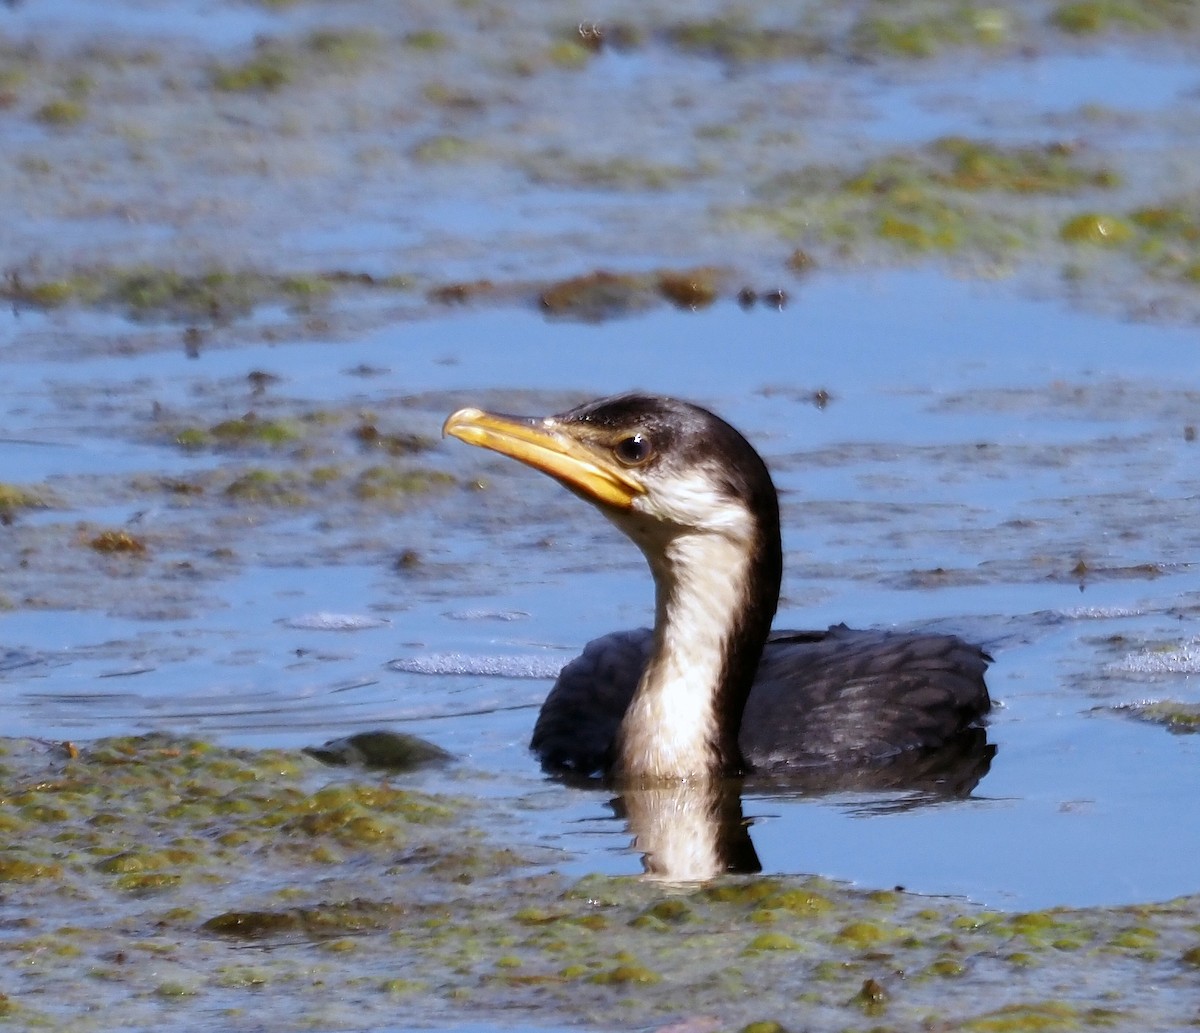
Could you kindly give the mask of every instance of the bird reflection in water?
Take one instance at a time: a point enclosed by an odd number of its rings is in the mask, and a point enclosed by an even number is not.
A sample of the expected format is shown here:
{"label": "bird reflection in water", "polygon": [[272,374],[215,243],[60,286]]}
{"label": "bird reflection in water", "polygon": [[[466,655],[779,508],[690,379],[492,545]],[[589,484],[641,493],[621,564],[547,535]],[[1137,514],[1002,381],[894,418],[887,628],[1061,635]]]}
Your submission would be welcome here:
{"label": "bird reflection in water", "polygon": [[676,781],[629,788],[612,802],[614,813],[626,823],[633,838],[632,848],[641,854],[644,872],[649,877],[671,882],[701,882],[729,873],[752,874],[762,870],[742,808],[740,778],[720,778],[695,781]]}
{"label": "bird reflection in water", "polygon": [[757,776],[675,781],[625,787],[610,803],[616,817],[624,821],[633,837],[632,847],[642,855],[643,870],[648,877],[669,882],[701,882],[726,874],[755,874],[762,869],[750,832],[755,818],[744,815],[743,798],[749,794],[760,805],[776,800],[837,796],[860,814],[881,814],[901,812],[968,798],[988,772],[995,750],[982,728],[970,728],[938,750],[901,755],[888,765],[857,771],[818,769],[774,779]]}

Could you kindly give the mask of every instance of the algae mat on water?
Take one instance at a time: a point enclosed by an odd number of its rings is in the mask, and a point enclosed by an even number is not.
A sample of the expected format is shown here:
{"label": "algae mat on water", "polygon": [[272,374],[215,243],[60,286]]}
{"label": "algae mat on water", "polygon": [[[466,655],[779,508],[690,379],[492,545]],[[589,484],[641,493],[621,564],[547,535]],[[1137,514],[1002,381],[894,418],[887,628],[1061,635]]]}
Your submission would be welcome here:
{"label": "algae mat on water", "polygon": [[265,0],[198,15],[187,4],[159,2],[154,19],[129,0],[106,5],[103,33],[71,5],[8,4],[0,48],[0,182],[13,212],[0,245],[0,297],[21,309],[101,308],[141,322],[175,321],[215,333],[257,311],[289,309],[301,325],[355,325],[370,309],[570,297],[591,269],[587,305],[574,296],[565,314],[588,319],[665,301],[639,284],[646,269],[721,269],[722,293],[779,294],[807,269],[858,270],[928,262],[1157,319],[1194,319],[1200,301],[1194,87],[1190,72],[1200,40],[1200,7],[1190,0],[1022,0],[1000,5],[941,0],[819,0],[797,5],[638,3],[411,3],[398,19],[389,5]]}
{"label": "algae mat on water", "polygon": [[503,1025],[561,1023],[627,1028],[690,1018],[694,1028],[1053,1030],[1167,1028],[1193,1022],[1200,953],[1200,899],[1109,909],[1006,913],[891,890],[867,892],[812,878],[733,878],[702,886],[672,886],[641,879],[594,877],[571,881],[482,829],[480,805],[403,789],[398,779],[329,769],[299,751],[234,751],[191,740],[154,736],[99,741],[87,746],[7,739],[0,750],[0,954],[0,1021],[6,1028],[335,1029],[460,1024],[503,1014]]}

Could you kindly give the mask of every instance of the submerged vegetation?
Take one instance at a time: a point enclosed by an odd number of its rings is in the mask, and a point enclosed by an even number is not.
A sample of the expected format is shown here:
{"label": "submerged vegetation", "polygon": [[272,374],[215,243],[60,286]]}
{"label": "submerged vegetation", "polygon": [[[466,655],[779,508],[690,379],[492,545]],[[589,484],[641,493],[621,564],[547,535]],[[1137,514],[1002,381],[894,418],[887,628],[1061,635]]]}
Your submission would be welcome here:
{"label": "submerged vegetation", "polygon": [[820,245],[863,252],[880,243],[908,252],[1007,254],[1038,248],[1044,236],[1044,199],[1068,197],[1082,191],[1112,191],[1122,183],[1119,173],[1109,166],[1078,154],[1066,144],[1008,147],[960,137],[944,137],[918,149],[907,149],[876,159],[848,175],[836,168],[810,167],[776,176],[760,189],[761,202],[728,216],[732,221],[767,226],[809,248]]}
{"label": "submerged vegetation", "polygon": [[887,5],[874,3],[872,13],[865,14],[852,29],[852,48],[860,55],[881,55],[912,59],[930,59],[947,50],[968,47],[996,48],[1011,46],[1016,38],[1016,21],[1020,16],[1006,6],[961,3],[953,5],[915,5],[912,9],[893,14]]}
{"label": "submerged vegetation", "polygon": [[[804,260],[803,269],[889,252],[907,260],[923,256],[1043,262],[1057,258],[1076,279],[1080,269],[1062,249],[1100,245],[1138,264],[1151,278],[1200,285],[1200,207],[1189,197],[1126,209],[1096,207],[1093,199],[1120,194],[1125,178],[1117,164],[1069,144],[1004,145],[963,137],[942,137],[918,148],[900,148],[851,169],[816,164],[774,174],[756,187],[750,204],[716,210],[714,217],[723,227],[767,229],[785,239]],[[376,277],[341,272],[299,275],[213,269],[195,274],[143,267],[89,268],[64,277],[43,279],[11,271],[0,285],[0,296],[15,304],[49,309],[73,304],[117,309],[133,319],[220,323],[249,315],[262,305],[285,304],[303,312],[343,287],[407,292],[413,284],[408,276]],[[717,282],[728,280],[729,272],[706,269],[619,274],[602,271],[544,285],[535,292],[545,312],[597,318],[644,309],[665,299],[686,308],[702,308],[717,298]],[[529,164],[536,178],[613,189],[653,190],[697,174],[676,168],[629,165],[622,158],[599,165],[565,165],[542,156]],[[488,279],[469,285],[454,283],[426,288],[427,297],[440,301],[475,299],[505,301],[522,295],[520,284],[503,285]],[[417,162],[452,163],[478,157],[476,144],[450,136],[429,139],[413,148]],[[189,434],[180,443],[202,446],[212,434]],[[781,267],[795,272],[795,261],[787,259]],[[1073,199],[1088,198],[1086,208]]]}
{"label": "submerged vegetation", "polygon": [[[1196,965],[1196,901],[1093,911],[1051,910],[1010,914],[892,891],[862,892],[819,878],[730,878],[704,886],[667,886],[631,878],[566,879],[474,826],[478,809],[464,801],[405,790],[396,777],[324,767],[298,751],[232,751],[190,739],[150,736],[103,740],[87,746],[8,740],[0,745],[7,786],[0,796],[0,822],[11,842],[0,858],[9,926],[0,947],[23,992],[5,999],[6,1020],[21,1028],[70,1023],[78,1029],[188,1022],[218,1011],[240,1029],[247,987],[286,995],[292,1012],[336,1030],[394,1021],[395,1002],[443,1016],[507,1013],[550,1022],[610,1025],[614,1007],[625,1024],[644,1026],[698,1014],[714,1016],[722,1029],[846,1028],[867,1017],[879,1028],[973,1030],[1141,1028],[1172,1023]],[[83,998],[70,984],[82,970],[100,987]],[[1109,988],[1101,1003],[1090,999],[1100,984]]]}
{"label": "submerged vegetation", "polygon": [[703,21],[679,22],[669,25],[662,35],[673,46],[685,51],[709,55],[733,62],[766,61],[810,58],[825,53],[829,44],[813,33],[802,28],[779,25],[756,25],[746,17],[737,15]]}
{"label": "submerged vegetation", "polygon": [[303,434],[302,426],[294,420],[261,419],[255,412],[251,411],[241,417],[223,420],[208,428],[188,427],[179,430],[175,436],[176,442],[185,449],[197,449],[214,446],[231,447],[258,445],[277,447],[297,441]]}
{"label": "submerged vegetation", "polygon": [[22,510],[46,508],[50,504],[45,493],[41,490],[14,484],[0,482],[0,523],[10,523],[18,511]]}
{"label": "submerged vegetation", "polygon": [[115,308],[135,320],[205,321],[223,322],[248,315],[262,304],[277,303],[305,306],[329,293],[337,279],[333,277],[266,274],[249,270],[210,269],[196,274],[143,266],[131,268],[97,266],[59,278],[39,279],[11,271],[0,284],[0,297],[14,305],[49,309],[69,305]]}
{"label": "submerged vegetation", "polygon": [[[302,217],[289,231],[302,239],[309,221],[374,234],[439,198],[445,177],[471,194],[487,183],[505,183],[519,208],[527,184],[551,192],[550,224],[581,198],[580,224],[602,228],[627,194],[628,245],[639,252],[640,266],[724,262],[726,238],[738,242],[727,265],[737,275],[762,279],[771,248],[744,249],[763,229],[822,267],[931,259],[993,274],[1025,265],[1056,268],[1077,295],[1083,282],[1105,283],[1139,267],[1149,284],[1188,289],[1200,280],[1188,218],[1156,220],[1151,213],[1194,207],[1195,183],[1153,183],[1137,148],[1120,145],[1144,115],[1083,103],[992,139],[962,135],[884,144],[865,126],[848,147],[828,148],[825,127],[838,117],[841,83],[862,68],[957,66],[964,51],[993,69],[1082,45],[1079,40],[1165,39],[1182,48],[1200,46],[1200,12],[1187,0],[1028,0],[1010,5],[942,0],[806,5],[798,11],[741,9],[691,18],[653,6],[575,25],[535,6],[489,25],[434,15],[400,27],[366,22],[316,27],[288,16],[305,0],[263,0],[280,29],[217,61],[192,51],[171,58],[150,47],[97,47],[61,58],[27,48],[0,45],[0,105],[55,131],[13,147],[9,160],[25,206],[42,195],[57,198],[58,218],[152,226],[163,240],[216,237],[205,258],[169,247],[157,261],[119,262],[120,246],[82,261],[43,262],[41,252],[6,257],[0,296],[22,307],[96,306],[145,320],[227,323],[274,304],[303,314],[342,290],[406,290],[409,276],[332,267],[288,272],[287,248],[257,247],[277,232],[255,233],[256,213],[291,204]],[[422,296],[437,299],[460,283],[493,283],[492,304],[553,294],[564,273],[610,261],[587,237],[521,220],[521,239],[560,248],[546,260],[530,258],[543,282],[535,291],[482,243],[467,274],[444,280],[445,261],[475,235],[474,222],[450,233],[444,254],[415,244]],[[172,103],[206,112],[194,135],[144,118],[125,80],[137,76]],[[786,102],[777,114],[747,98],[730,107],[711,77],[713,62],[728,66],[733,97],[741,77],[779,74]],[[105,202],[106,183],[139,181],[175,183],[180,198]],[[630,88],[646,64],[686,61],[671,97]],[[99,131],[123,143],[90,169],[75,166],[70,140]],[[676,220],[697,253],[660,252],[654,235]],[[242,262],[212,262],[225,233],[240,232]],[[198,181],[170,170],[172,152],[197,154]],[[623,106],[580,107],[576,96],[624,96]],[[398,251],[429,234],[391,231]],[[208,189],[209,175],[238,184],[233,190]],[[787,278],[792,268],[776,256],[773,272]],[[344,136],[346,146],[323,148],[331,134]],[[482,208],[501,211],[507,204],[490,198]]]}
{"label": "submerged vegetation", "polygon": [[343,30],[321,29],[313,32],[299,41],[264,40],[260,42],[252,56],[239,63],[215,63],[210,72],[213,86],[221,92],[275,92],[310,74],[353,71],[361,68],[382,45],[379,36],[371,30]]}
{"label": "submerged vegetation", "polygon": [[116,310],[132,320],[143,322],[165,321],[221,324],[248,317],[263,306],[284,305],[302,313],[331,297],[337,289],[405,292],[412,286],[405,275],[379,276],[335,270],[323,273],[265,273],[258,270],[211,268],[194,273],[142,265],[132,267],[95,265],[63,276],[49,278],[11,269],[0,281],[0,299],[18,307],[53,309],[71,305]]}
{"label": "submerged vegetation", "polygon": [[1166,700],[1128,704],[1116,707],[1118,712],[1127,714],[1139,720],[1163,726],[1169,731],[1176,734],[1191,734],[1200,733],[1200,704]]}

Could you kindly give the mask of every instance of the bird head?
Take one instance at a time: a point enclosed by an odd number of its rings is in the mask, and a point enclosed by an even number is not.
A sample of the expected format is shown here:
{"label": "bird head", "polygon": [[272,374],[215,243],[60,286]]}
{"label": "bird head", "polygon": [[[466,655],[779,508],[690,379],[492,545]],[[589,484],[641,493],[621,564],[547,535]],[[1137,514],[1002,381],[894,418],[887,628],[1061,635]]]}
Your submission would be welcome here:
{"label": "bird head", "polygon": [[740,541],[761,532],[762,520],[778,528],[777,500],[766,465],[741,434],[711,412],[693,404],[660,396],[633,393],[600,399],[553,416],[527,418],[487,412],[474,408],[459,409],[444,422],[443,433],[516,459],[551,476],[601,510],[651,557],[679,536],[714,534]]}

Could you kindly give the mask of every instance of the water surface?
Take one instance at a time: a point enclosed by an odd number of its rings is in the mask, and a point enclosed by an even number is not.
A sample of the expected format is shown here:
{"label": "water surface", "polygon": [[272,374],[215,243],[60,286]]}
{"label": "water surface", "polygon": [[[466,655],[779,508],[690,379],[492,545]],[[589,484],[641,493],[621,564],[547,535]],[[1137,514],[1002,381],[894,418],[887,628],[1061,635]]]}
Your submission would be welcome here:
{"label": "water surface", "polygon": [[[1191,891],[1198,832],[1178,811],[1196,785],[1196,741],[1112,711],[1112,706],[1150,698],[1196,699],[1187,663],[1156,671],[1147,659],[1192,642],[1200,535],[1193,513],[1200,486],[1190,434],[1200,389],[1182,370],[1194,336],[1185,330],[1118,322],[923,272],[855,279],[812,278],[782,312],[723,305],[699,314],[665,311],[597,326],[552,322],[519,310],[480,311],[389,326],[349,340],[209,350],[189,360],[180,348],[72,361],[34,355],[42,317],[6,318],[6,428],[24,444],[6,452],[5,480],[63,485],[150,469],[179,475],[228,458],[183,453],[168,444],[136,443],[136,414],[156,403],[232,411],[250,370],[278,372],[287,408],[352,401],[366,409],[396,408],[432,436],[450,408],[476,401],[534,413],[631,386],[680,394],[713,406],[743,428],[770,460],[783,494],[788,570],[778,625],[938,626],[986,643],[997,658],[989,682],[1000,705],[988,728],[999,753],[971,799],[903,810],[891,796],[806,799],[749,793],[745,806],[767,872],[811,873],[1016,907],[1156,900]],[[310,743],[363,728],[390,727],[421,734],[463,757],[453,774],[426,776],[433,786],[465,779],[526,817],[529,837],[568,849],[570,871],[638,872],[641,863],[603,793],[543,780],[525,746],[551,671],[596,633],[649,621],[651,587],[638,554],[592,511],[540,476],[448,441],[431,454],[436,465],[489,488],[456,490],[428,505],[351,524],[331,512],[271,513],[233,533],[240,561],[171,602],[123,596],[124,576],[110,567],[108,598],[73,611],[22,608],[0,615],[6,734],[77,738],[162,728],[251,745]],[[70,518],[185,535],[190,514],[173,503],[98,499]],[[397,573],[385,558],[411,544],[426,558],[414,577]],[[361,630],[322,630],[321,613],[372,617]],[[64,592],[86,572],[70,566],[43,575]],[[49,526],[63,517],[51,511],[20,518]],[[114,401],[125,415],[103,421]],[[364,380],[361,366],[387,371]]]}

